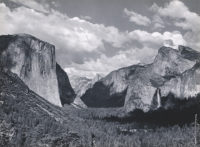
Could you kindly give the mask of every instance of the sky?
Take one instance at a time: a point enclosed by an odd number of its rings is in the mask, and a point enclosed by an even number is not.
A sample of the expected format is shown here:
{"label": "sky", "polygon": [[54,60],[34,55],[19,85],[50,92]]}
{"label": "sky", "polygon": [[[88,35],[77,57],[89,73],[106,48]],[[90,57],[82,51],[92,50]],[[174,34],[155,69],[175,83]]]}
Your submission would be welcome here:
{"label": "sky", "polygon": [[163,46],[168,46],[177,49],[179,45],[188,46],[196,50],[200,51],[200,0],[0,0],[0,35],[10,34],[25,33],[29,34],[55,45],[56,49],[56,60],[65,70],[69,76],[76,75],[92,78],[97,74],[105,75],[114,70],[135,64],[144,64],[151,63],[156,55],[159,48]]}

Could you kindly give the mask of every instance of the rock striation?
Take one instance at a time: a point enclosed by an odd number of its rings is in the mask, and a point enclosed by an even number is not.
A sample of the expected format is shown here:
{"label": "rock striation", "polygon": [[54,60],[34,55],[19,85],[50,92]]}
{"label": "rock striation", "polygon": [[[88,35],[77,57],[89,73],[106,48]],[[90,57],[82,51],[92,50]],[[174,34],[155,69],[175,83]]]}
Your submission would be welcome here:
{"label": "rock striation", "polygon": [[153,62],[153,63],[145,65],[135,65],[119,69],[110,73],[106,77],[95,83],[93,87],[87,90],[85,94],[81,98],[86,105],[90,107],[123,107],[129,112],[137,109],[141,109],[145,112],[152,110],[157,109],[162,106],[162,97],[166,97],[167,95],[172,94],[179,99],[183,99],[193,97],[200,92],[199,72],[200,68],[199,67],[200,53],[188,47],[180,46],[178,50],[167,47],[161,47],[158,52],[158,53]]}
{"label": "rock striation", "polygon": [[[66,101],[63,99],[74,99],[74,95],[71,88],[68,90],[73,93],[67,95],[64,91],[68,91],[67,87],[68,88],[71,86],[69,82],[61,83],[57,82],[64,82],[58,79],[63,79],[64,73],[56,63],[55,54],[55,47],[48,43],[40,40],[30,35],[24,34],[20,34],[16,35],[8,35],[0,36],[0,63],[1,67],[5,70],[9,70],[16,74],[26,83],[28,87],[36,93],[43,97],[50,102],[58,106],[62,106]],[[65,85],[66,89],[60,88]],[[68,77],[65,78],[68,79]],[[65,97],[67,98],[62,98]],[[61,96],[61,101],[60,99]]]}

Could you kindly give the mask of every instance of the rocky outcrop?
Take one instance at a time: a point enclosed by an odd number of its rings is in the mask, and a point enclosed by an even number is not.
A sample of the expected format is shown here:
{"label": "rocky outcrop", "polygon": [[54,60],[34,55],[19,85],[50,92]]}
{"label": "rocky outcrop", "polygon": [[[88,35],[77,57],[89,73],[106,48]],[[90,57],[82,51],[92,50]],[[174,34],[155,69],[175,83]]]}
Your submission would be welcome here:
{"label": "rocky outcrop", "polygon": [[[0,36],[0,63],[1,67],[5,70],[10,70],[18,75],[28,86],[32,90],[50,102],[58,106],[62,106],[60,98],[61,93],[61,100],[65,99],[66,93],[61,91],[68,91],[62,88],[59,90],[58,86],[62,87],[64,83],[58,83],[59,79],[63,79],[63,77],[57,77],[57,74],[63,76],[63,72],[58,68],[57,73],[56,70],[55,47],[48,43],[40,40],[30,35],[24,34],[17,35],[8,35]],[[66,81],[64,85],[68,85]],[[68,86],[67,88],[71,86]],[[71,89],[68,90],[71,91]]]}
{"label": "rocky outcrop", "polygon": [[124,106],[128,112],[137,109],[141,109],[145,112],[161,107],[162,96],[163,97],[167,96],[170,93],[172,93],[178,97],[182,98],[186,98],[191,97],[195,95],[200,92],[198,79],[198,64],[200,57],[200,53],[187,47],[179,46],[179,51],[168,47],[164,47],[160,48],[156,57],[152,64],[144,65],[135,65],[128,67],[123,68],[112,72],[107,76],[95,84],[91,89],[87,90],[85,94],[81,98],[85,104],[91,107],[111,107]]}
{"label": "rocky outcrop", "polygon": [[60,96],[61,101],[62,105],[67,104],[69,104],[73,102],[75,97],[75,93],[71,86],[69,79],[66,73],[60,66],[61,65],[56,64],[56,71],[58,83],[59,90]]}

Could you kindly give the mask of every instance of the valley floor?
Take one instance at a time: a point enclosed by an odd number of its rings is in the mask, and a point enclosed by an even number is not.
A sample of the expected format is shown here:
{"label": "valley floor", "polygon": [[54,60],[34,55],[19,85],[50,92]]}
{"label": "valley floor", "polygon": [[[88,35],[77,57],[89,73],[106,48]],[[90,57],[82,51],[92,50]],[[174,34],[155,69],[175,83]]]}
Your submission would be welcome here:
{"label": "valley floor", "polygon": [[194,147],[194,127],[193,123],[183,124],[180,126],[176,125],[164,126],[160,125],[159,127],[149,123],[132,121],[125,122],[128,118],[122,108],[104,109],[78,109],[71,106],[67,105],[62,108],[53,105],[48,102],[30,90],[28,88],[15,74],[0,72],[0,146],[3,147]]}
{"label": "valley floor", "polygon": [[128,123],[117,121],[111,121],[103,118],[107,118],[115,116],[123,118],[125,114],[122,109],[95,109],[91,108],[87,109],[77,109],[70,106],[65,106],[64,109],[69,115],[71,117],[75,118],[76,122],[71,122],[70,127],[72,129],[78,131],[81,138],[81,145],[86,147],[91,146],[95,141],[95,147],[191,147],[195,146],[194,143],[194,124],[192,123],[180,126],[176,125],[170,126],[166,126],[162,127],[162,126],[157,127],[154,125],[149,125],[144,123],[140,123],[136,122]]}

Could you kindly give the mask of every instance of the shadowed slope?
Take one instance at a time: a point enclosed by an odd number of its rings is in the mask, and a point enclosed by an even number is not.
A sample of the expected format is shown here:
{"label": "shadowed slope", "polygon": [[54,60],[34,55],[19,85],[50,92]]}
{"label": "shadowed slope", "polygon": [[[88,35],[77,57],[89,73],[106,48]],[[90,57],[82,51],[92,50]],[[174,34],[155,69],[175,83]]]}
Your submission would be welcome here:
{"label": "shadowed slope", "polygon": [[62,105],[67,104],[69,104],[73,102],[75,97],[75,93],[71,86],[69,79],[66,72],[61,68],[59,64],[56,64],[56,71],[58,83],[59,90],[60,96],[61,101]]}

